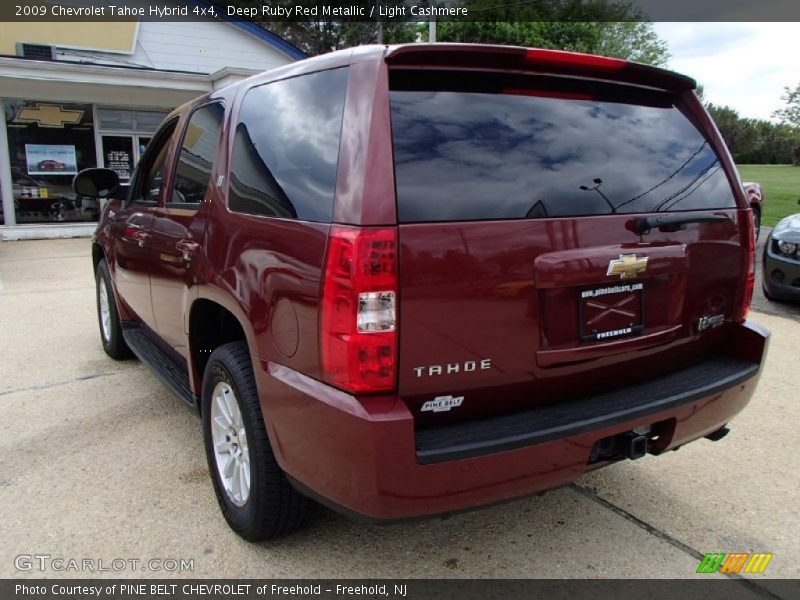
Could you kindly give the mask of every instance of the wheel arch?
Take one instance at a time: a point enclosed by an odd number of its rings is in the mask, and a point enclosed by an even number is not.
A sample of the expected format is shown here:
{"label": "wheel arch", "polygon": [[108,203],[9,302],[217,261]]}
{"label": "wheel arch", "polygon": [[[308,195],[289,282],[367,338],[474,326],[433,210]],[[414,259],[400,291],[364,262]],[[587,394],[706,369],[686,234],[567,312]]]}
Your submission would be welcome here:
{"label": "wheel arch", "polygon": [[240,307],[224,301],[217,297],[201,296],[193,301],[187,313],[187,328],[189,348],[188,364],[191,383],[194,391],[200,395],[205,367],[211,354],[218,347],[231,341],[245,341],[252,356],[255,347],[254,335]]}

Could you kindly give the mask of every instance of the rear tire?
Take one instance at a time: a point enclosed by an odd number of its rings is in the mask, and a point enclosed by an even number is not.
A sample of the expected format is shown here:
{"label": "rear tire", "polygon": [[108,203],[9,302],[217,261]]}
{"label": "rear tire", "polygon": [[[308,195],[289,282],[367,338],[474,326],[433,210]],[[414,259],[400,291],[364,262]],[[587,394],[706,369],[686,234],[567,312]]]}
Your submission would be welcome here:
{"label": "rear tire", "polygon": [[202,389],[202,413],[204,440],[209,469],[220,508],[230,527],[244,539],[255,542],[274,538],[291,533],[304,525],[308,518],[313,502],[295,490],[277,463],[269,441],[262,414],[248,347],[245,342],[230,342],[219,347],[211,354],[205,370]]}
{"label": "rear tire", "polygon": [[133,355],[124,339],[113,290],[113,285],[106,260],[102,259],[97,266],[96,275],[96,290],[97,310],[102,346],[107,355],[117,360],[129,358]]}

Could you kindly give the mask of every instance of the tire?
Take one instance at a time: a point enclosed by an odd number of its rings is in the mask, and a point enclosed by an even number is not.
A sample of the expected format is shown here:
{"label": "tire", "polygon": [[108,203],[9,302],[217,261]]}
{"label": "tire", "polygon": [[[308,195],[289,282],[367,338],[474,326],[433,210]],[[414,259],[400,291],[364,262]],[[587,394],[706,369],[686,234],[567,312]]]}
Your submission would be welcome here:
{"label": "tire", "polygon": [[96,296],[98,321],[103,348],[107,355],[116,360],[130,358],[133,354],[124,339],[113,290],[113,285],[106,260],[102,259],[97,266],[96,275]]}
{"label": "tire", "polygon": [[[205,370],[202,389],[202,414],[204,441],[209,470],[220,508],[228,524],[238,535],[251,542],[266,540],[289,534],[303,526],[308,519],[314,502],[295,490],[277,463],[268,437],[261,410],[249,352],[246,342],[231,342],[216,348],[211,355]],[[223,475],[227,465],[230,477]]]}

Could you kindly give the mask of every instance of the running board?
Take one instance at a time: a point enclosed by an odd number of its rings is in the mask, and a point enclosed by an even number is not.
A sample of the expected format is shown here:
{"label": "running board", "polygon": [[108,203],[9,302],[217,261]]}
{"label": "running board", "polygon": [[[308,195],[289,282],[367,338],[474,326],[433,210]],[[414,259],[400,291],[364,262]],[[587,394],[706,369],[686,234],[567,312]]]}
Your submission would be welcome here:
{"label": "running board", "polygon": [[198,398],[192,393],[189,384],[187,369],[179,364],[159,347],[139,326],[123,324],[123,337],[130,348],[139,359],[150,367],[170,389],[176,393],[183,402],[194,408],[199,406]]}

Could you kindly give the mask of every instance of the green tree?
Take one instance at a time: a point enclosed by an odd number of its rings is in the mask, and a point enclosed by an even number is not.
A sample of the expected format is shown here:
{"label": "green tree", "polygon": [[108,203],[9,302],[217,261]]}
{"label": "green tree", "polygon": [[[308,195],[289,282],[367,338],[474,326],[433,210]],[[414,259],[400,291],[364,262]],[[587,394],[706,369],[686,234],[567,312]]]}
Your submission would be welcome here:
{"label": "green tree", "polygon": [[[403,43],[416,41],[422,28],[421,24],[400,19],[376,18],[370,21],[357,21],[339,18],[318,16],[312,19],[298,22],[280,21],[271,22],[263,21],[259,23],[270,31],[284,38],[310,56],[318,55],[353,46],[376,43]],[[291,2],[284,0],[240,0],[240,4],[255,7],[266,5],[287,5],[291,7],[320,7],[320,2],[313,0],[295,0]],[[371,0],[385,7],[402,5],[404,0]]]}
{"label": "green tree", "polygon": [[451,21],[437,24],[437,41],[480,43],[490,43],[575,51],[632,60],[658,66],[664,65],[669,57],[666,43],[657,36],[650,22],[597,22],[525,21],[457,22]]}
{"label": "green tree", "polygon": [[592,50],[595,54],[625,59],[656,66],[665,66],[669,57],[668,47],[666,41],[662,40],[654,30],[652,24],[648,22],[623,21],[625,22],[599,23],[601,35],[596,48]]}
{"label": "green tree", "polygon": [[800,84],[793,90],[787,86],[784,89],[784,94],[781,98],[786,105],[782,108],[777,110],[773,113],[773,117],[778,118],[781,122],[796,126],[800,126]]}
{"label": "green tree", "polygon": [[[482,21],[439,20],[437,24],[437,41],[490,43],[577,51],[633,60],[659,66],[664,65],[669,57],[666,44],[654,31],[651,23],[644,21],[642,13],[620,0],[532,0],[522,5],[512,2],[505,8],[495,8],[500,0],[463,0],[471,15],[480,17]],[[354,22],[320,18],[312,21],[296,22],[262,22],[263,26],[288,40],[309,55],[317,55],[347,47],[371,43],[401,43],[427,39],[427,22],[412,22],[395,19],[369,22]],[[250,5],[274,4],[276,0],[250,0]],[[402,6],[403,0],[394,0],[393,4]],[[380,0],[383,5],[390,4],[385,0]]]}
{"label": "green tree", "polygon": [[629,5],[609,0],[536,0],[524,5],[514,5],[504,8],[494,8],[498,0],[465,0],[471,15],[480,17],[482,21],[441,21],[437,27],[437,41],[479,43],[491,43],[576,51],[632,60],[658,66],[666,65],[669,55],[666,42],[658,37],[651,23],[646,21],[642,13]]}
{"label": "green tree", "polygon": [[800,166],[800,130],[800,83],[793,90],[787,86],[784,89],[784,94],[781,98],[786,105],[782,108],[777,110],[773,113],[773,117],[780,120],[785,133],[784,138],[789,138],[791,162],[796,166]]}
{"label": "green tree", "polygon": [[706,108],[716,124],[729,150],[737,162],[744,162],[742,159],[750,149],[754,146],[755,140],[755,132],[747,126],[747,121],[741,118],[736,110],[727,106],[719,106],[709,103]]}
{"label": "green tree", "polygon": [[416,41],[420,28],[419,24],[404,22],[349,22],[330,19],[323,20],[296,22],[272,22],[263,24],[266,28],[287,40],[310,56],[323,54],[345,48],[374,43],[404,43]]}
{"label": "green tree", "polygon": [[796,88],[792,89],[788,86],[783,88],[783,96],[780,98],[787,105],[775,111],[772,116],[784,123],[792,125],[800,126],[800,83]]}
{"label": "green tree", "polygon": [[710,103],[706,105],[735,161],[744,164],[788,164],[797,162],[796,150],[800,145],[800,128],[786,123],[774,123],[768,120],[744,118],[740,117],[737,111],[727,106],[717,106]]}

